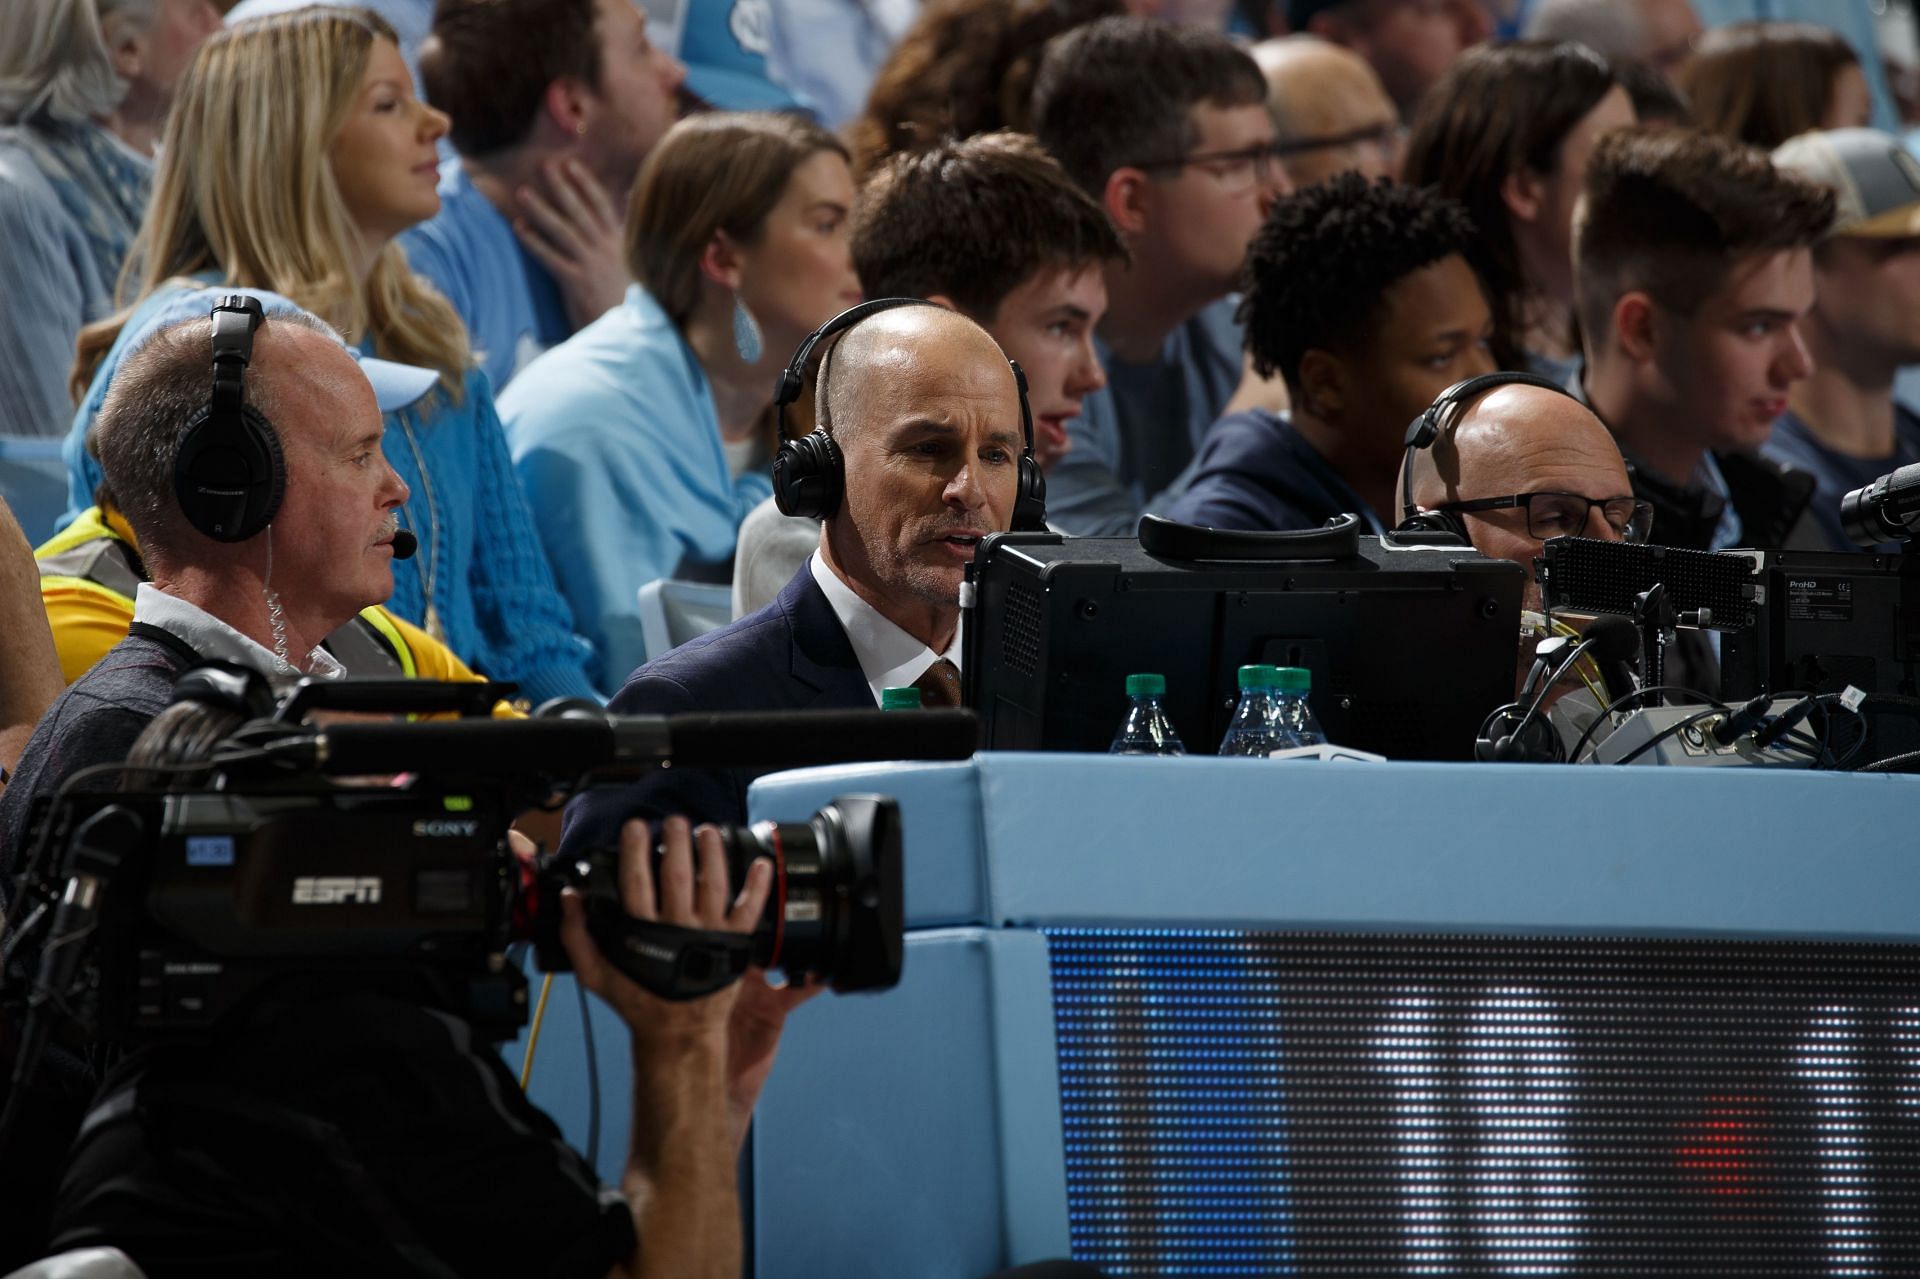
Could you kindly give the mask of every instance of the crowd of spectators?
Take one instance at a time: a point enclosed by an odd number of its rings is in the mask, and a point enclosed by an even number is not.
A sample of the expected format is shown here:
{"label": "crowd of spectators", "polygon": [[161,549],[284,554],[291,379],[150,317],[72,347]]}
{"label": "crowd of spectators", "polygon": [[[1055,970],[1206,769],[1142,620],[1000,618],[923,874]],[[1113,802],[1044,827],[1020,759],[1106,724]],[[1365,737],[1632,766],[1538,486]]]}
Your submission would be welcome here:
{"label": "crowd of spectators", "polygon": [[[1920,417],[1898,397],[1900,372],[1920,361],[1920,161],[1873,123],[1878,54],[1819,24],[1753,20],[1706,28],[1688,0],[1292,0],[1210,5],[1157,0],[682,0],[388,0],[366,7],[246,0],[224,18],[214,0],[13,0],[0,36],[0,758],[0,876],[14,874],[29,801],[90,763],[123,758],[196,659],[234,660],[274,682],[351,673],[511,681],[527,703],[574,696],[641,711],[869,706],[900,683],[943,701],[957,684],[960,572],[982,536],[1009,528],[1043,475],[1047,522],[1067,536],[1129,536],[1145,513],[1231,530],[1305,530],[1348,512],[1382,535],[1410,516],[1446,514],[1482,552],[1526,564],[1559,531],[1680,546],[1845,549],[1838,496],[1920,456]],[[581,1273],[725,1273],[739,1253],[727,1166],[796,993],[759,983],[696,1010],[664,1011],[603,969],[572,914],[574,960],[635,1035],[637,1114],[692,1127],[685,1151],[636,1132],[626,1197],[602,1198],[571,1162],[549,1234],[577,1232]],[[241,530],[207,511],[226,499],[183,459],[236,324],[246,326],[248,428],[266,451]],[[621,841],[628,817],[740,820],[749,773],[679,771],[574,808],[567,843]],[[170,1230],[80,1188],[61,1197],[66,1242],[129,1241],[163,1274],[205,1263]],[[645,590],[667,580],[731,589],[736,622],[668,653],[641,616]],[[744,927],[767,884],[756,870],[741,901],[635,893],[629,907],[713,928]],[[1540,379],[1462,396],[1436,445],[1402,472],[1407,426],[1453,384],[1502,369]],[[775,383],[806,338],[864,299],[913,300],[849,322],[777,404]],[[98,1073],[79,1061],[43,1111],[55,1159]],[[460,1258],[487,1237],[435,1218],[421,1246]],[[55,1211],[46,1167],[19,1180],[29,1224]],[[245,1242],[239,1185],[206,1229]],[[676,877],[707,843],[672,828]],[[1681,674],[1710,681],[1714,652],[1680,653]]]}

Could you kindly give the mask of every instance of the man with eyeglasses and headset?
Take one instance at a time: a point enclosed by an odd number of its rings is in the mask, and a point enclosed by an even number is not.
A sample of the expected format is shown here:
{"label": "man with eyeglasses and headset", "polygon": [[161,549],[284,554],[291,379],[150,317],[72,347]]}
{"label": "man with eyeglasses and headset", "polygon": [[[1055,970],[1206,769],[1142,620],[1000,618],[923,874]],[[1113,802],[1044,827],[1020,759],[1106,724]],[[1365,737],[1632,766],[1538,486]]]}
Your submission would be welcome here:
{"label": "man with eyeglasses and headset", "polygon": [[[1082,414],[1067,425],[1070,448],[1048,476],[1048,517],[1055,528],[1082,536],[1131,536],[1143,511],[1160,511],[1187,486],[1189,466],[1203,433],[1235,402],[1243,377],[1240,334],[1231,300],[1246,252],[1270,204],[1291,189],[1274,150],[1274,125],[1265,107],[1266,85],[1251,57],[1216,31],[1116,16],[1072,30],[1051,43],[1034,80],[1031,131],[1074,181],[1108,212],[1129,256],[1104,268],[1109,308],[1097,331],[1097,350],[1110,385],[1084,398]],[[1278,403],[1279,390],[1250,379],[1245,396],[1252,402]]]}
{"label": "man with eyeglasses and headset", "polygon": [[[1535,562],[1546,540],[1564,535],[1614,541],[1645,542],[1653,517],[1652,505],[1634,495],[1622,457],[1606,427],[1587,407],[1566,393],[1523,383],[1496,386],[1458,405],[1429,448],[1409,451],[1402,477],[1400,521],[1423,512],[1451,513],[1479,553],[1519,564],[1529,573],[1523,599],[1517,685],[1526,679],[1536,645],[1554,629],[1544,613]],[[1607,700],[1588,691],[1552,720],[1566,738],[1577,737]],[[1548,693],[1542,707],[1549,710],[1582,681],[1574,680]],[[1604,686],[1594,672],[1581,671],[1596,691]]]}
{"label": "man with eyeglasses and headset", "polygon": [[1314,36],[1298,35],[1263,42],[1250,50],[1268,82],[1268,106],[1277,130],[1276,153],[1296,189],[1315,185],[1339,173],[1353,170],[1370,179],[1399,176],[1406,131],[1380,80],[1366,60],[1350,50]]}

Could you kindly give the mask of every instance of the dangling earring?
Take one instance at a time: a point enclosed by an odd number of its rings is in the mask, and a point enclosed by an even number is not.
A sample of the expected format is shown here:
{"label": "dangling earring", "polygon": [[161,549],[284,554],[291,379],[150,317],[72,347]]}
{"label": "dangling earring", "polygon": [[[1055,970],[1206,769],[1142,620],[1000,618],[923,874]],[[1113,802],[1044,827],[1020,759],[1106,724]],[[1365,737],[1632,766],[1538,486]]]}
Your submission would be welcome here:
{"label": "dangling earring", "polygon": [[736,293],[733,314],[733,335],[738,355],[745,364],[756,364],[764,353],[764,344],[760,326]]}

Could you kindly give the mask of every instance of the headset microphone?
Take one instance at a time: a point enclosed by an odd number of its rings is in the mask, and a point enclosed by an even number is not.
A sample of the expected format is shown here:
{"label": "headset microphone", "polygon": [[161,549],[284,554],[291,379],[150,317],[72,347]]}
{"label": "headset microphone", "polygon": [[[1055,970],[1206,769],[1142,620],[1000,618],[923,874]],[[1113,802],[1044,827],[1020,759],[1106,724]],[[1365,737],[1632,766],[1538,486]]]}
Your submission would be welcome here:
{"label": "headset microphone", "polygon": [[399,529],[394,534],[391,541],[393,559],[399,560],[411,558],[418,550],[418,540],[415,534],[405,529]]}
{"label": "headset microphone", "polygon": [[[1522,696],[1532,695],[1524,710],[1518,700],[1492,713],[1475,744],[1475,758],[1482,761],[1508,762],[1525,761],[1559,761],[1562,757],[1559,736],[1548,719],[1540,718],[1538,713],[1555,684],[1572,672],[1581,657],[1590,653],[1602,669],[1629,660],[1637,649],[1638,632],[1628,618],[1609,615],[1594,619],[1577,645],[1534,693],[1535,678],[1544,669],[1538,660]],[[1543,657],[1549,662],[1561,646],[1549,642],[1539,647],[1550,650]]]}

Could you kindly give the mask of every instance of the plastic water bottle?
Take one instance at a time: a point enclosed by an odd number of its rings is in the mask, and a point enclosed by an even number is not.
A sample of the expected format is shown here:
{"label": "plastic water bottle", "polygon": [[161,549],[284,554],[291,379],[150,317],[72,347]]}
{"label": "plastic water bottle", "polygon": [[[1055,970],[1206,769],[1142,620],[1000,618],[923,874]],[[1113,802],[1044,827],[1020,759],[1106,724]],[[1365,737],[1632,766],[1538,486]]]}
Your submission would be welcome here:
{"label": "plastic water bottle", "polygon": [[883,687],[881,705],[881,710],[919,710],[923,708],[921,690],[916,686]]}
{"label": "plastic water bottle", "polygon": [[1132,674],[1127,677],[1125,685],[1130,704],[1126,715],[1110,746],[1110,754],[1151,755],[1183,755],[1184,747],[1165,712],[1161,701],[1165,692],[1165,680],[1160,674]]}
{"label": "plastic water bottle", "polygon": [[1222,756],[1266,757],[1274,751],[1303,744],[1288,723],[1284,703],[1279,694],[1280,668],[1272,665],[1245,665],[1238,670],[1239,703],[1218,752]]}
{"label": "plastic water bottle", "polygon": [[1298,740],[1298,745],[1313,746],[1325,744],[1327,739],[1309,705],[1308,696],[1311,689],[1311,673],[1307,668],[1279,667],[1277,671],[1277,689],[1286,723]]}

